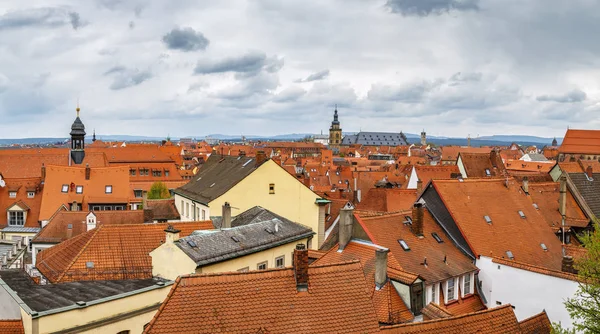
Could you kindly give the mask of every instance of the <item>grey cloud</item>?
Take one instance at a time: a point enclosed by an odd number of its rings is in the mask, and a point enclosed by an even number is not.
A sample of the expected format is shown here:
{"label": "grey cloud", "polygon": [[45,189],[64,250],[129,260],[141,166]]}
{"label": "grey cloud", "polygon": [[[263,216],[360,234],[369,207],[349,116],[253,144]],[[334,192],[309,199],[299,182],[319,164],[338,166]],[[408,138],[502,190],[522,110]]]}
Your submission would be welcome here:
{"label": "grey cloud", "polygon": [[130,21],[128,25],[129,29],[134,29],[135,27],[135,23],[134,21]]}
{"label": "grey cloud", "polygon": [[405,16],[427,16],[433,14],[438,15],[452,11],[460,11],[479,10],[479,0],[388,0],[386,6],[392,11],[390,12],[401,14]]}
{"label": "grey cloud", "polygon": [[115,90],[119,90],[130,87],[138,85],[148,80],[154,76],[150,70],[146,70],[140,71],[138,68],[132,69],[121,66],[116,66],[104,72],[104,75],[109,76],[113,76],[113,81],[111,85],[110,84],[110,89]]}
{"label": "grey cloud", "polygon": [[298,100],[298,99],[306,94],[306,91],[300,87],[293,86],[283,90],[279,93],[273,97],[272,101],[278,103],[294,102]]}
{"label": "grey cloud", "polygon": [[480,73],[469,73],[457,72],[449,78],[449,85],[453,86],[455,85],[459,85],[463,83],[474,82],[478,82],[482,80],[482,74]]}
{"label": "grey cloud", "polygon": [[8,87],[9,83],[9,80],[4,74],[0,73],[0,94],[5,91]]}
{"label": "grey cloud", "polygon": [[31,8],[8,12],[0,17],[0,30],[17,29],[31,27],[41,27],[54,28],[64,26],[70,24],[75,30],[83,26],[83,24],[78,13],[74,12],[69,12],[67,8],[57,7],[46,7],[44,8]]}
{"label": "grey cloud", "polygon": [[186,52],[192,51],[205,50],[210,43],[208,39],[200,32],[195,31],[193,28],[188,27],[186,28],[176,28],[170,31],[170,32],[163,36],[162,40],[166,44],[167,48],[175,50],[180,50]]}
{"label": "grey cloud", "polygon": [[572,103],[581,102],[585,101],[587,97],[586,93],[578,89],[575,89],[571,91],[561,95],[541,95],[536,97],[536,100],[544,102],[549,101],[549,102],[568,103]]}
{"label": "grey cloud", "polygon": [[310,75],[304,79],[297,79],[295,82],[299,83],[316,81],[321,80],[322,80],[328,77],[330,73],[329,69],[326,69],[321,71],[314,73]]}
{"label": "grey cloud", "polygon": [[416,84],[408,84],[397,87],[389,85],[377,84],[373,84],[367,95],[370,100],[389,101],[408,103],[418,103],[422,101],[427,93],[432,89],[440,85],[441,81],[428,82],[424,81]]}
{"label": "grey cloud", "polygon": [[226,58],[222,60],[214,61],[199,61],[194,70],[194,74],[210,74],[232,72],[240,74],[239,78],[256,75],[258,73],[262,70],[272,73],[279,71],[283,66],[283,58],[273,57],[268,58],[265,53],[255,52],[251,52],[244,55],[237,57]]}

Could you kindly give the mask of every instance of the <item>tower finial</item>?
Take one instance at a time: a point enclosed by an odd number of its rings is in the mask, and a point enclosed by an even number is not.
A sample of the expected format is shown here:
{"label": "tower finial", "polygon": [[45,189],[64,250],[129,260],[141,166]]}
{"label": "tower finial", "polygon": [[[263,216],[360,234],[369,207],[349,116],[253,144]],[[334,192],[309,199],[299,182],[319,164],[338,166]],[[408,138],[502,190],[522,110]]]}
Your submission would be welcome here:
{"label": "tower finial", "polygon": [[77,108],[76,106],[77,117],[79,117],[80,112],[79,99],[78,97],[77,102]]}

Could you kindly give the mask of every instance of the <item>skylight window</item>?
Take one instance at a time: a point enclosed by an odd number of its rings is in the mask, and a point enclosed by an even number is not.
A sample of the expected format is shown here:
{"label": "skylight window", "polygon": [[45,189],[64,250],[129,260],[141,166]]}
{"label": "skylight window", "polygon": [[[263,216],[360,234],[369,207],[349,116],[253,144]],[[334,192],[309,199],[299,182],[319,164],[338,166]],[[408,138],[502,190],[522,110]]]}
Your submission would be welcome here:
{"label": "skylight window", "polygon": [[489,224],[493,223],[492,222],[491,218],[487,215],[484,216],[485,221]]}
{"label": "skylight window", "polygon": [[405,223],[412,224],[412,218],[409,216],[405,216]]}
{"label": "skylight window", "polygon": [[62,185],[62,187],[61,192],[66,193],[68,192],[69,188],[70,187],[66,184]]}
{"label": "skylight window", "polygon": [[486,168],[485,171],[486,176],[491,176],[490,170]]}
{"label": "skylight window", "polygon": [[538,210],[539,210],[539,206],[535,203],[532,204],[535,209]]}
{"label": "skylight window", "polygon": [[401,246],[402,247],[404,251],[409,251],[410,249],[410,248],[406,242],[404,240],[400,239],[398,241]]}
{"label": "skylight window", "polygon": [[512,259],[513,261],[514,257],[513,253],[509,250],[505,252],[507,253],[506,254],[511,261]]}
{"label": "skylight window", "polygon": [[434,233],[433,231],[432,236],[438,243],[442,243],[443,241],[439,235],[435,232]]}
{"label": "skylight window", "polygon": [[83,186],[79,185],[80,186],[76,186],[76,193],[78,194],[82,194],[83,192]]}
{"label": "skylight window", "polygon": [[242,167],[246,167],[252,160],[251,158],[250,160],[246,161],[243,165]]}
{"label": "skylight window", "polygon": [[232,236],[231,238],[234,242],[238,243],[239,241],[239,240],[236,236]]}
{"label": "skylight window", "polygon": [[87,262],[86,263],[86,268],[90,269],[94,268],[94,262],[90,261],[89,261]]}
{"label": "skylight window", "polygon": [[543,243],[540,244],[540,245],[543,250],[546,251],[548,250],[547,246]]}
{"label": "skylight window", "polygon": [[524,211],[519,210],[518,213],[519,214],[521,218],[525,219],[526,217],[524,213],[522,212]]}
{"label": "skylight window", "polygon": [[112,194],[112,185],[106,185],[105,188],[105,193],[108,194]]}
{"label": "skylight window", "polygon": [[197,244],[192,240],[187,240],[188,245],[191,247],[197,247]]}

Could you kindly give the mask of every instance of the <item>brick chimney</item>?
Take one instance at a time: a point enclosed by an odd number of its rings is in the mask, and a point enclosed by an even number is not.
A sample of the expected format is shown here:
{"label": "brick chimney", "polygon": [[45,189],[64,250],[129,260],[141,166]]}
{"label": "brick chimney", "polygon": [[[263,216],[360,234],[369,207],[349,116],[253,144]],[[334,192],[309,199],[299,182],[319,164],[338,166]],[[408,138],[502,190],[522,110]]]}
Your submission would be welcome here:
{"label": "brick chimney", "polygon": [[586,172],[586,174],[588,178],[588,179],[592,180],[593,178],[593,169],[591,165],[588,165],[585,172]]}
{"label": "brick chimney", "polygon": [[421,179],[418,179],[417,182],[417,187],[416,189],[418,194],[420,194],[422,191],[423,187],[423,183]]}
{"label": "brick chimney", "polygon": [[375,283],[378,290],[382,288],[386,284],[387,280],[387,275],[388,257],[389,249],[377,249],[375,253]]}
{"label": "brick chimney", "polygon": [[562,216],[566,216],[566,202],[567,184],[566,177],[565,175],[561,175],[560,179],[559,206],[559,211]]}
{"label": "brick chimney", "polygon": [[421,203],[415,203],[412,210],[412,219],[411,230],[415,235],[422,236],[423,234],[423,218],[424,214],[423,210],[423,204]]}
{"label": "brick chimney", "polygon": [[257,168],[259,166],[267,160],[267,157],[264,151],[262,150],[260,150],[256,152],[256,157],[255,155],[256,160],[256,164]]}
{"label": "brick chimney", "polygon": [[222,207],[222,222],[221,227],[224,228],[231,228],[231,207],[229,203],[227,202],[226,201]]}
{"label": "brick chimney", "polygon": [[339,229],[338,238],[339,250],[344,250],[344,249],[352,237],[353,230],[354,216],[353,212],[354,210],[350,208],[345,207],[340,210],[339,223]]}
{"label": "brick chimney", "polygon": [[528,181],[528,177],[524,176],[526,177],[523,177],[522,186],[523,191],[527,194],[529,194]]}
{"label": "brick chimney", "polygon": [[86,180],[90,180],[91,170],[89,166],[90,165],[86,163],[85,172],[85,178]]}
{"label": "brick chimney", "polygon": [[166,240],[165,238],[166,243],[168,243],[172,244],[176,241],[179,240],[179,233],[182,231],[175,229],[170,223],[167,228],[163,231],[166,232]]}
{"label": "brick chimney", "polygon": [[562,271],[564,272],[576,274],[578,272],[577,271],[574,267],[574,260],[572,256],[571,256],[565,255],[567,256],[563,256],[562,263]]}
{"label": "brick chimney", "polygon": [[498,158],[498,154],[496,150],[494,148],[490,153],[490,160],[492,164],[492,167],[497,167]]}
{"label": "brick chimney", "polygon": [[42,181],[45,181],[46,173],[46,168],[44,164],[45,163],[42,163],[41,170],[41,177]]}
{"label": "brick chimney", "polygon": [[308,290],[308,284],[309,280],[308,271],[308,251],[304,244],[297,244],[293,254],[293,263],[296,285],[298,293],[299,292]]}

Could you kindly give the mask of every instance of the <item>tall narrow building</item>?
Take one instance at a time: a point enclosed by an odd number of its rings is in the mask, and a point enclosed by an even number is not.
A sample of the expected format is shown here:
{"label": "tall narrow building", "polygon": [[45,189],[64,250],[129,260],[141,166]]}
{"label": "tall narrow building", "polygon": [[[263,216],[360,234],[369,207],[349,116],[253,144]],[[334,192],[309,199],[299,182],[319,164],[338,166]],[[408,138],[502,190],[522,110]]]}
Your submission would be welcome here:
{"label": "tall narrow building", "polygon": [[426,133],[423,128],[423,131],[421,133],[421,145],[424,146],[426,145]]}
{"label": "tall narrow building", "polygon": [[338,149],[340,145],[342,142],[342,130],[340,126],[340,123],[338,119],[338,116],[337,105],[334,112],[334,118],[331,124],[331,126],[329,132],[329,147],[333,149]]}
{"label": "tall narrow building", "polygon": [[85,156],[85,150],[84,152],[85,144],[85,137],[86,133],[85,131],[85,127],[81,120],[79,116],[80,109],[81,108],[77,107],[77,116],[71,127],[71,131],[70,133],[71,139],[70,158],[73,164],[82,164]]}

